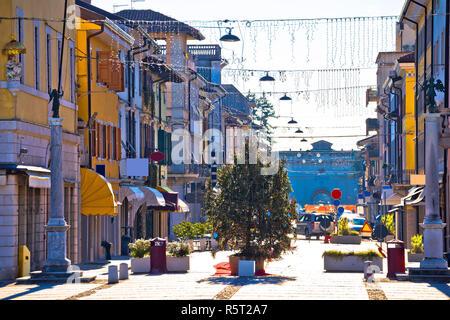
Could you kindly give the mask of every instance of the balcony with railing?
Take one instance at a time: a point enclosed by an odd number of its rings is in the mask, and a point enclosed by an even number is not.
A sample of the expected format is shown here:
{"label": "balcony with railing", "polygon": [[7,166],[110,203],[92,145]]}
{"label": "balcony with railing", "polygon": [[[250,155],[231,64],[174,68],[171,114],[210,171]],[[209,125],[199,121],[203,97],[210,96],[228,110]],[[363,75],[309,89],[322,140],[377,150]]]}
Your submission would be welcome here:
{"label": "balcony with railing", "polygon": [[396,171],[392,171],[386,175],[386,184],[388,184],[394,186],[402,186],[409,187],[411,184],[411,174],[415,174],[415,170],[394,170]]}

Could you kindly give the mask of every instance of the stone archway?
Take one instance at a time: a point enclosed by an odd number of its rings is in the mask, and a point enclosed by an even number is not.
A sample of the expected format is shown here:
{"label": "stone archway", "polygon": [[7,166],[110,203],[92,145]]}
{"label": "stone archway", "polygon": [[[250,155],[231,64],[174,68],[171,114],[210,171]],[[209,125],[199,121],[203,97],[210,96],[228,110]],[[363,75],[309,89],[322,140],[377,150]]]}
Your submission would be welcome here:
{"label": "stone archway", "polygon": [[311,198],[312,204],[316,204],[316,198],[319,198],[317,197],[322,196],[323,199],[318,199],[325,202],[330,201],[332,201],[331,192],[326,189],[322,188],[318,188],[320,189],[315,190],[312,196],[312,200]]}

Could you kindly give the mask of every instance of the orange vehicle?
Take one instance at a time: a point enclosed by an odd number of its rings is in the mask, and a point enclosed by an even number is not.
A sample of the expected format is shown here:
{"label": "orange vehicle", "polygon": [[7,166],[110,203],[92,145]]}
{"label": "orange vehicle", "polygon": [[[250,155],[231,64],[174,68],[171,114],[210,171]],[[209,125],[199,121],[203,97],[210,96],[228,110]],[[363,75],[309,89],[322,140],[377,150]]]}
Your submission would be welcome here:
{"label": "orange vehicle", "polygon": [[[337,208],[333,205],[318,204],[316,205],[305,205],[304,208],[304,212],[307,213],[314,213],[312,212],[321,213],[334,213],[336,209]],[[343,210],[348,210],[354,213],[356,213],[357,212],[356,205],[340,205],[345,209]]]}

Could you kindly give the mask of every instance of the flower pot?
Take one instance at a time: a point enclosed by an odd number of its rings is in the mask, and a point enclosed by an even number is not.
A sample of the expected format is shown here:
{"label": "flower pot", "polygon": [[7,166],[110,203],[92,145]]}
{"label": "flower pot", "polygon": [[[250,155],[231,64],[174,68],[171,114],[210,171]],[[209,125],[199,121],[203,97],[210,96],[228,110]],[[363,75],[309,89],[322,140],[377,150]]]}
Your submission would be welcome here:
{"label": "flower pot", "polygon": [[[325,255],[324,258],[324,268],[326,271],[355,272],[364,272],[364,261],[366,260],[354,255],[348,256],[337,257]],[[379,267],[381,272],[383,267],[383,261],[381,257],[373,257],[372,260],[372,265],[375,265]]]}
{"label": "flower pot", "polygon": [[187,272],[190,268],[190,258],[189,256],[179,257],[173,257],[167,256],[166,259],[167,271],[170,272]]}
{"label": "flower pot", "polygon": [[149,273],[150,271],[151,266],[150,263],[150,257],[145,257],[147,258],[131,258],[131,269],[132,273]]}
{"label": "flower pot", "polygon": [[421,262],[423,259],[423,253],[411,253],[409,250],[407,255],[408,257],[408,262]]}
{"label": "flower pot", "polygon": [[236,256],[229,256],[229,262],[231,271],[231,275],[238,275],[239,265],[239,263],[240,257]]}
{"label": "flower pot", "polygon": [[344,236],[332,235],[331,238],[330,242],[336,244],[360,244],[361,242],[361,238],[360,236],[356,236],[348,235]]}

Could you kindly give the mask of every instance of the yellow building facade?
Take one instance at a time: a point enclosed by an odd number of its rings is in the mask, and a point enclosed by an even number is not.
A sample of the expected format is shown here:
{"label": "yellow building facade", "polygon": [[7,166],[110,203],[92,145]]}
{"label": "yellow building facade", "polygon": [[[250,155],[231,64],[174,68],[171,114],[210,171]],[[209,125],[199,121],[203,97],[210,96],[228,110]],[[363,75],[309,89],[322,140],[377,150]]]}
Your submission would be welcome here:
{"label": "yellow building facade", "polygon": [[[124,91],[124,81],[125,68],[119,57],[119,52],[129,50],[134,39],[122,30],[114,23],[104,17],[99,18],[104,21],[97,24],[87,21],[93,13],[81,8],[76,33],[78,54],[77,59],[77,78],[79,114],[80,123],[82,123],[83,147],[84,160],[81,165],[105,178],[114,195],[114,201],[119,200],[120,162],[122,158],[122,131],[120,115],[119,111],[123,104],[119,100],[118,92]],[[119,254],[120,242],[120,231],[119,206],[107,214],[93,212],[87,213],[83,212],[83,199],[81,199],[81,236],[83,240],[81,244],[82,261],[90,261],[103,258],[105,253],[102,242],[106,241],[112,244],[111,254]],[[87,197],[90,191],[86,191]],[[88,185],[90,180],[86,180]]]}
{"label": "yellow building facade", "polygon": [[[64,213],[66,221],[70,226],[67,236],[68,257],[74,264],[79,262],[79,184],[80,179],[78,149],[81,141],[77,131],[78,107],[76,102],[75,71],[75,30],[68,28],[63,36],[64,1],[55,0],[5,0],[0,2],[0,11],[2,15],[12,19],[2,19],[0,23],[3,31],[0,35],[0,44],[2,48],[25,48],[16,52],[2,50],[0,58],[0,142],[2,149],[0,156],[0,279],[12,279],[18,276],[21,247],[25,245],[30,252],[31,271],[40,270],[47,255],[45,226],[49,212],[50,182],[50,131],[48,119],[51,115],[52,105],[49,101],[49,91],[58,88],[60,58],[62,57],[61,88],[64,93],[60,99],[59,115],[63,120],[63,147]],[[75,1],[69,0],[68,5],[73,5]]]}

